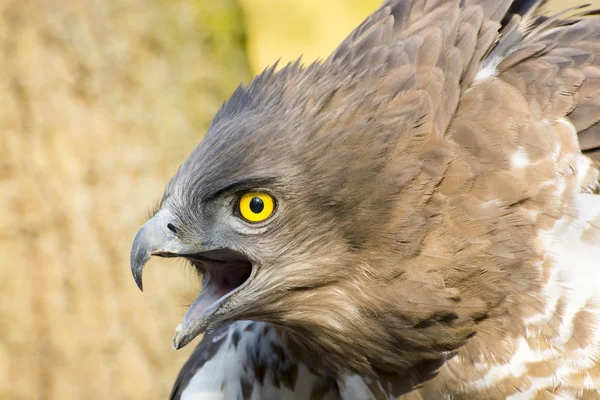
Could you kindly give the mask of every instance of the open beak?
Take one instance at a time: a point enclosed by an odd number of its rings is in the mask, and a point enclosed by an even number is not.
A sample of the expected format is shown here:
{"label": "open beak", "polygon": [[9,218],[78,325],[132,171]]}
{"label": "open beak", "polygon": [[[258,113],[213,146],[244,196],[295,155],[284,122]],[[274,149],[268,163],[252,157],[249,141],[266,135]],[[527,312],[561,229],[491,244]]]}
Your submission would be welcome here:
{"label": "open beak", "polygon": [[177,235],[173,215],[168,209],[164,209],[147,221],[137,234],[133,242],[130,261],[132,274],[139,289],[143,290],[142,276],[144,267],[151,256],[168,257],[183,257],[189,260],[203,277],[203,285],[199,295],[187,311],[182,323],[177,327],[173,346],[177,349],[182,348],[199,334],[204,332],[212,321],[215,313],[231,296],[243,289],[254,276],[256,269],[252,263],[241,254],[227,249],[206,249],[197,244],[183,242]]}

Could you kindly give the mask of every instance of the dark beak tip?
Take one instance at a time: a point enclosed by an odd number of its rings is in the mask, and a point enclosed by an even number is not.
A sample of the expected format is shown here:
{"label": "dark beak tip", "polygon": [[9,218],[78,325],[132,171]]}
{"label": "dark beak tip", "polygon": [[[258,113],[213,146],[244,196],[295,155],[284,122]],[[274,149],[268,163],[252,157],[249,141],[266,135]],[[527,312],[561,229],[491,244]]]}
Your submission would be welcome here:
{"label": "dark beak tip", "polygon": [[136,277],[135,279],[134,277],[136,285],[141,292],[143,292],[143,283],[141,279],[139,281]]}
{"label": "dark beak tip", "polygon": [[131,270],[135,283],[139,289],[139,290],[143,292],[143,267],[145,263],[145,259],[144,261],[140,263],[140,260],[132,259],[131,264]]}
{"label": "dark beak tip", "polygon": [[137,260],[132,260],[131,265],[131,271],[136,285],[139,289],[139,290],[143,292],[143,267],[145,263],[145,261],[141,263]]}
{"label": "dark beak tip", "polygon": [[133,278],[139,290],[143,292],[143,270],[145,265],[150,257],[149,251],[145,242],[143,233],[145,232],[143,227],[138,233],[135,238],[133,243],[131,252],[130,257],[130,266]]}

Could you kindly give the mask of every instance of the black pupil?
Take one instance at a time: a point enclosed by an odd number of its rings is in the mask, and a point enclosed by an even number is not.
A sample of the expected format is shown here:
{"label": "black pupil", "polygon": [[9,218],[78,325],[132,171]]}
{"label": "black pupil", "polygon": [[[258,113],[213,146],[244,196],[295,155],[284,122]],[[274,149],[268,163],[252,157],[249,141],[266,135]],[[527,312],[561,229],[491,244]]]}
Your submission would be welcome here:
{"label": "black pupil", "polygon": [[261,198],[257,197],[253,197],[255,198],[252,198],[249,205],[250,209],[253,213],[258,214],[262,212],[264,208],[264,203]]}

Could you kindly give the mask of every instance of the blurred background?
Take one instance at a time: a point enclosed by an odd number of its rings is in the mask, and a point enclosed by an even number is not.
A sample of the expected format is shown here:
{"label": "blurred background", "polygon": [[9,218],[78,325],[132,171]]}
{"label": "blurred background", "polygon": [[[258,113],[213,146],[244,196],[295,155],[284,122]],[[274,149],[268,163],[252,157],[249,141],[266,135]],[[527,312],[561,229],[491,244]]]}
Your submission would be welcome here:
{"label": "blurred background", "polygon": [[[145,272],[145,293],[137,291],[128,266],[130,245],[135,234],[161,196],[165,184],[201,138],[216,110],[240,82],[248,83],[252,76],[280,58],[285,62],[304,54],[305,63],[327,55],[351,29],[380,4],[375,0],[0,0],[0,399],[166,399],[178,371],[197,341],[177,353],[170,348],[174,329],[200,288],[197,279],[180,261],[152,260]],[[575,0],[553,0],[549,12],[579,3]]]}

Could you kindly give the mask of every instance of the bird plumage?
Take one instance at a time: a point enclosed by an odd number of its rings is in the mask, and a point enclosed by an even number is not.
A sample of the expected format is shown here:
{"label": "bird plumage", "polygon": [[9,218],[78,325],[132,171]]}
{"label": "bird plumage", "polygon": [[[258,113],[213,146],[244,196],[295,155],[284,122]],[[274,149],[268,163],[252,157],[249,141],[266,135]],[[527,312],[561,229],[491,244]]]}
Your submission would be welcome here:
{"label": "bird plumage", "polygon": [[[213,317],[215,331],[206,335],[180,374],[172,398],[191,398],[193,392],[223,391],[228,397],[267,398],[371,398],[431,399],[560,398],[600,398],[600,173],[600,19],[591,13],[545,17],[539,11],[544,1],[476,0],[388,0],[343,41],[328,59],[305,67],[295,62],[278,71],[269,68],[246,88],[239,88],[215,118],[205,138],[169,183],[162,206],[177,215],[178,229],[192,237],[200,225],[217,230],[201,243],[223,243],[261,264],[256,276]],[[277,215],[248,241],[220,226],[229,217],[217,201],[232,189],[269,189],[280,201]]]}

